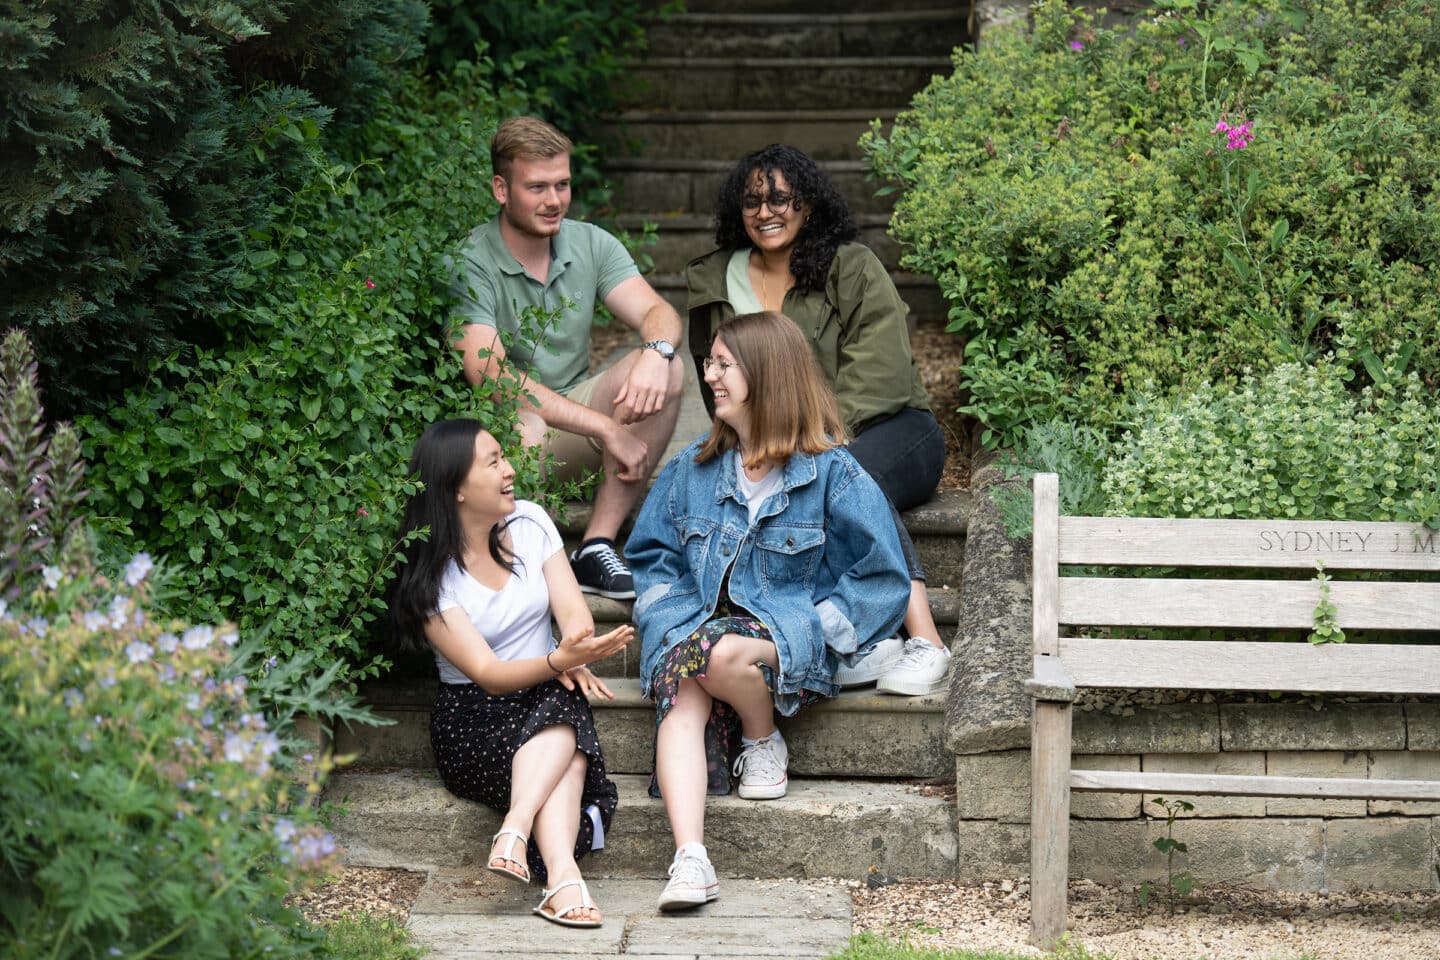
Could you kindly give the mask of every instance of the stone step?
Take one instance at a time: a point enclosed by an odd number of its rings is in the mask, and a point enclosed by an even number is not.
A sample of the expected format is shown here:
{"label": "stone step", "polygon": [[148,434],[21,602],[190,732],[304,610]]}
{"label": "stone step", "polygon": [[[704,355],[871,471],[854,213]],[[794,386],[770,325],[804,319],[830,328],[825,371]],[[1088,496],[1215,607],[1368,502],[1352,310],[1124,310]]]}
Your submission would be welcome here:
{"label": "stone step", "polygon": [[[825,777],[944,777],[953,773],[953,755],[944,748],[944,693],[915,698],[879,694],[872,687],[843,691],[835,698],[811,705],[795,717],[779,720],[790,749],[791,775]],[[435,761],[429,745],[429,713],[435,697],[434,680],[385,681],[363,684],[360,695],[379,715],[395,722],[389,726],[340,726],[335,733],[335,750],[340,755],[354,755],[365,765],[433,769]],[[655,710],[653,702],[642,699],[639,679],[612,676],[605,679],[616,699],[594,701],[592,708],[610,773],[649,774],[653,769]],[[638,643],[632,657],[638,660]]]}
{"label": "stone step", "polygon": [[624,107],[723,110],[757,108],[830,109],[852,107],[857,103],[902,107],[936,75],[949,74],[952,61],[946,56],[888,56],[870,57],[719,58],[651,57],[632,65],[625,80],[640,80],[635,89],[622,92]]}
{"label": "stone step", "polygon": [[[953,803],[920,785],[879,781],[794,779],[786,798],[760,802],[742,800],[734,795],[709,798],[706,809],[707,844],[718,873],[728,877],[865,877],[871,870],[899,877],[944,878],[955,876],[958,849]],[[486,807],[451,796],[431,771],[407,770],[338,773],[329,779],[323,799],[338,806],[331,827],[349,865],[428,870],[482,865],[501,816]],[[590,876],[662,877],[674,850],[662,802],[647,795],[648,777],[622,774],[615,777],[621,800],[604,850],[585,860],[584,868]]]}
{"label": "stone step", "polygon": [[[642,221],[680,215],[698,216],[704,221],[704,233],[713,236],[713,217],[715,202],[721,183],[737,161],[748,152],[781,140],[764,138],[738,148],[732,158],[723,160],[643,158],[613,158],[605,164],[604,171],[617,207]],[[878,193],[883,185],[870,178],[870,164],[857,160],[820,161],[855,215],[889,218],[896,198],[894,192]]]}
{"label": "stone step", "polygon": [[[928,502],[902,514],[902,518],[914,542],[931,589],[932,608],[936,608],[935,590],[959,591],[961,584],[965,536],[972,507],[972,499],[969,490],[950,490],[942,489]],[[555,518],[562,535],[570,549],[578,542],[590,518],[592,505],[584,502],[568,504],[565,518]],[[622,543],[632,521],[627,519],[621,530]]]}
{"label": "stone step", "polygon": [[968,35],[966,11],[954,8],[855,13],[807,12],[785,13],[761,12],[690,12],[646,21],[647,56],[654,57],[788,57],[798,55],[810,57],[869,57],[899,54],[948,56]]}
{"label": "stone step", "polygon": [[[639,232],[647,222],[656,224],[658,241],[646,250],[653,262],[653,271],[657,273],[681,273],[691,260],[714,249],[713,222],[709,214],[678,213],[655,216],[638,213],[626,213],[616,218],[620,226],[633,232]],[[859,228],[858,240],[871,248],[888,270],[900,269],[900,246],[887,232],[889,218],[887,214],[855,213],[854,218]]]}
{"label": "stone step", "polygon": [[[910,309],[910,321],[912,329],[917,326],[944,326],[948,321],[948,304],[936,283],[931,279],[922,275],[901,271],[892,271],[891,278]],[[647,278],[653,288],[679,311],[683,317],[687,309],[688,290],[683,273],[651,275]]]}
{"label": "stone step", "polygon": [[818,161],[863,161],[857,141],[878,118],[887,130],[898,112],[892,107],[832,109],[824,110],[626,110],[600,129],[612,140],[628,140],[643,148],[643,156],[656,160],[727,160],[726,166],[743,155],[772,143],[785,143],[804,150]]}

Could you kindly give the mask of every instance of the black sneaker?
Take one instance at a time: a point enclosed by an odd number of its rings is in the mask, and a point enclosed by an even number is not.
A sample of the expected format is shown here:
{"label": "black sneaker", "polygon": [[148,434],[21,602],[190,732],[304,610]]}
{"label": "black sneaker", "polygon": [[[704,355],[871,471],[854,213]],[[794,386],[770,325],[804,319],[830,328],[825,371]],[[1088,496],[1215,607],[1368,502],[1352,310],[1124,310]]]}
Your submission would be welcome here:
{"label": "black sneaker", "polygon": [[593,594],[616,600],[633,600],[635,596],[633,576],[613,547],[607,544],[601,544],[591,548],[582,556],[578,551],[569,555],[572,568],[582,592]]}

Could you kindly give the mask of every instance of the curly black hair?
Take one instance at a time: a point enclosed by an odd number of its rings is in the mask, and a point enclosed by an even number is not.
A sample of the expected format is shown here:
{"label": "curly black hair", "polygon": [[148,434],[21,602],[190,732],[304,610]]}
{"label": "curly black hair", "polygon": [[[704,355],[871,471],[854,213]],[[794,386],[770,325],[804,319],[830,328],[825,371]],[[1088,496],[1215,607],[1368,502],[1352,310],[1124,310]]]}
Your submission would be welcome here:
{"label": "curly black hair", "polygon": [[827,174],[803,151],[786,145],[772,144],[742,158],[726,177],[718,192],[715,209],[715,242],[721,249],[736,249],[751,245],[743,221],[742,203],[753,173],[758,170],[763,172],[770,191],[775,190],[774,179],[776,171],[782,174],[792,195],[804,204],[807,217],[790,257],[790,269],[798,289],[806,292],[822,289],[838,247],[858,237],[858,229],[846,201]]}

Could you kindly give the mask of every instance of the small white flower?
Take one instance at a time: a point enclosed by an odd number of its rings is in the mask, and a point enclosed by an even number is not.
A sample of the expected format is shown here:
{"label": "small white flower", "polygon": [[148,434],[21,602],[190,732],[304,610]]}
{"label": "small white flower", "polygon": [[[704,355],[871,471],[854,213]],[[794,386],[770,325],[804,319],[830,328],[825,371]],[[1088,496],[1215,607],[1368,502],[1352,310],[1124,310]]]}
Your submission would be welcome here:
{"label": "small white flower", "polygon": [[47,565],[42,568],[42,575],[46,588],[52,591],[56,590],[63,576],[63,572],[59,567],[51,565]]}
{"label": "small white flower", "polygon": [[150,554],[146,552],[140,552],[135,555],[126,566],[124,572],[124,577],[127,584],[133,587],[142,582],[153,568],[153,562]]}
{"label": "small white flower", "polygon": [[131,643],[126,647],[125,652],[131,663],[137,664],[148,660],[153,656],[154,650],[149,644],[137,640]]}
{"label": "small white flower", "polygon": [[214,636],[213,627],[201,625],[193,627],[186,631],[180,641],[187,650],[201,650],[209,646]]}

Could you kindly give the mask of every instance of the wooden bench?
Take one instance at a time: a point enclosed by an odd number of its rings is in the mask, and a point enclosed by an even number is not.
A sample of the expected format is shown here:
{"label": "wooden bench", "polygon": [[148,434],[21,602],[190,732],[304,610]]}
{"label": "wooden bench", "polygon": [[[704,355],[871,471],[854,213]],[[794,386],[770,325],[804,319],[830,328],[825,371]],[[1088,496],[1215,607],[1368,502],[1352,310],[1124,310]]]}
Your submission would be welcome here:
{"label": "wooden bench", "polygon": [[[1336,624],[1343,630],[1420,631],[1440,637],[1440,582],[1422,582],[1416,574],[1440,572],[1440,531],[1402,523],[1059,517],[1057,475],[1041,474],[1034,478],[1033,588],[1033,676],[1025,685],[1032,698],[1031,941],[1049,949],[1065,931],[1071,790],[1133,793],[1413,800],[1440,800],[1440,782],[1076,770],[1071,768],[1071,711],[1077,688],[1162,689],[1418,695],[1440,695],[1440,644],[1323,644],[1230,640],[1148,640],[1061,636],[1058,626],[1111,628],[1163,627],[1261,631],[1282,628],[1311,629],[1322,594],[1315,575],[1317,558],[1330,570],[1391,571],[1388,579],[1329,583]],[[1291,579],[1182,579],[1154,577],[1059,576],[1066,565],[1095,567],[1204,568],[1292,571]]]}

